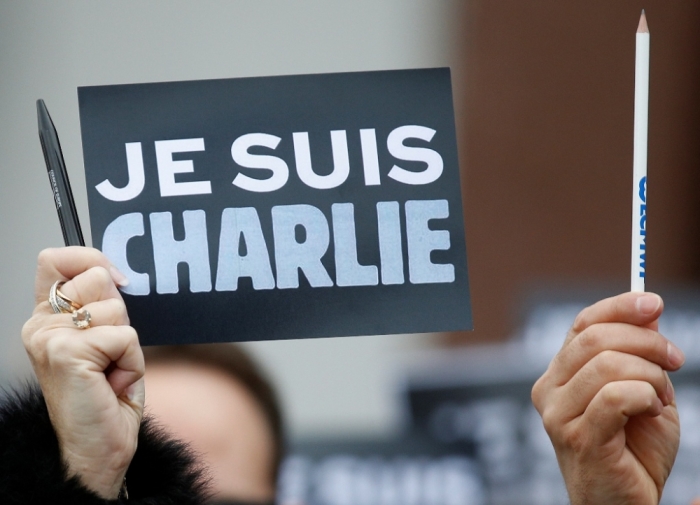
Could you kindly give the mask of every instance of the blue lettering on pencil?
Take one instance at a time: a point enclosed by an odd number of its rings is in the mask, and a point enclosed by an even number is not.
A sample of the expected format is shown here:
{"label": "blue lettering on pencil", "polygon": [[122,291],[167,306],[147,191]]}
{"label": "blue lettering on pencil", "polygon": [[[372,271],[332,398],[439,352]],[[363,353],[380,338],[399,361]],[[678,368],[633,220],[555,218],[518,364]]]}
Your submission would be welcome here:
{"label": "blue lettering on pencil", "polygon": [[639,228],[640,232],[640,266],[639,277],[644,279],[645,275],[646,243],[645,245],[646,233],[646,176],[639,181],[639,197],[641,201],[639,214],[640,216]]}

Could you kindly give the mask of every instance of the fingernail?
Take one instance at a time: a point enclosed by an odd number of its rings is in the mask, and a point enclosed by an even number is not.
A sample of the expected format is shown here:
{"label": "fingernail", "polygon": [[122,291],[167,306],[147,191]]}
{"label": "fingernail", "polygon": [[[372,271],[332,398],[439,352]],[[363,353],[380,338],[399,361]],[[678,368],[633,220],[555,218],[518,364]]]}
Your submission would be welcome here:
{"label": "fingernail", "polygon": [[683,352],[671,342],[668,342],[667,347],[667,354],[668,360],[671,365],[675,367],[679,367],[683,365],[685,361],[685,356]]}
{"label": "fingernail", "polygon": [[674,401],[675,395],[674,389],[670,380],[667,381],[666,396],[668,404],[670,404]]}
{"label": "fingernail", "polygon": [[124,287],[129,284],[129,279],[114,266],[110,266],[110,273],[113,280],[117,285]]}
{"label": "fingernail", "polygon": [[659,296],[651,294],[645,294],[636,299],[636,307],[638,311],[642,314],[647,315],[654,313],[659,307],[661,303],[661,300]]}

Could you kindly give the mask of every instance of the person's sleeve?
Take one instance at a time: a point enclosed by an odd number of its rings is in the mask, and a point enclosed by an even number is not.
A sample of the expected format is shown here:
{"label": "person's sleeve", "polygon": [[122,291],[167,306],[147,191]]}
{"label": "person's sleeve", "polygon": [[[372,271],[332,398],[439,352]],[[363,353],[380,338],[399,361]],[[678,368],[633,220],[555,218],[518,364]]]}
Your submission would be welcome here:
{"label": "person's sleeve", "polygon": [[0,405],[0,502],[4,505],[115,505],[119,504],[142,505],[203,505],[207,499],[206,484],[202,471],[185,445],[170,438],[151,421],[147,419],[142,423],[138,441],[138,447],[126,477],[129,500],[104,500],[83,486],[76,477],[68,478],[61,457],[56,436],[53,429],[43,397],[38,387],[32,386],[23,391],[7,394]]}

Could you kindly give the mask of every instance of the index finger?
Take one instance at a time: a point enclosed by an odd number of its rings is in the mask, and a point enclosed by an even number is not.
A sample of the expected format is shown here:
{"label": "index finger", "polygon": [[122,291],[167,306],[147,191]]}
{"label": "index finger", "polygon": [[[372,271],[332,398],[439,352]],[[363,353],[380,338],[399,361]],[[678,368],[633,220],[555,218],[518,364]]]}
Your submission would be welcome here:
{"label": "index finger", "polygon": [[565,347],[580,333],[595,324],[604,323],[626,323],[651,329],[658,330],[658,325],[657,321],[663,311],[663,301],[660,296],[653,293],[628,292],[602,300],[582,310],[576,318],[563,345]]}
{"label": "index finger", "polygon": [[663,369],[673,371],[681,367],[685,359],[683,353],[673,343],[657,332],[650,329],[622,323],[600,323],[591,326],[579,334],[555,356],[544,375],[558,387],[568,382],[587,363],[600,354],[607,351],[613,351],[637,356],[658,365]]}
{"label": "index finger", "polygon": [[106,256],[97,249],[85,247],[73,246],[69,247],[44,249],[39,253],[35,283],[35,305],[45,301],[52,285],[57,281],[67,281],[96,266],[106,268],[115,284],[123,286],[129,283],[126,277],[114,267]]}

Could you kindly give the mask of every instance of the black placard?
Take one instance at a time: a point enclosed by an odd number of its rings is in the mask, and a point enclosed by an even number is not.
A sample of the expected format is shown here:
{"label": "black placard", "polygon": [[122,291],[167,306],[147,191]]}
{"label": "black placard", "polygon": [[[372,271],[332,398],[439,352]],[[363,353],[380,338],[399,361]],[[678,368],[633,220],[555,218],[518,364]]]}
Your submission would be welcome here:
{"label": "black placard", "polygon": [[465,243],[449,69],[423,69],[82,87],[78,90],[87,187],[93,242],[131,279],[123,291],[131,320],[144,344],[192,343],[463,330],[472,327]]}

